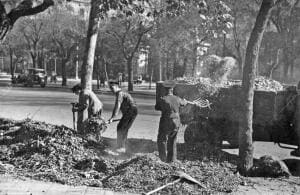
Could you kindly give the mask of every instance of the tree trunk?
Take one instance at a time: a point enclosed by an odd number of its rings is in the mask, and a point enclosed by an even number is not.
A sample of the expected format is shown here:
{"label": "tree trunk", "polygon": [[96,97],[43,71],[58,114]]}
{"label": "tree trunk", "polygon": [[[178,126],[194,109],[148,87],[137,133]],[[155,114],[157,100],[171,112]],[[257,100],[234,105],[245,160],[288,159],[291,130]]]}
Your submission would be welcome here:
{"label": "tree trunk", "polygon": [[[97,0],[92,0],[91,5],[91,9],[89,17],[89,24],[87,34],[87,38],[84,55],[82,66],[81,79],[81,83],[83,90],[88,89],[88,90],[92,90],[92,78],[94,59],[95,52],[97,40],[99,25],[99,18],[97,17],[97,13],[99,13],[99,6]],[[77,123],[78,131],[81,132],[84,130],[83,122],[88,118],[87,108],[83,111],[78,112],[78,119]],[[79,101],[81,101],[85,98],[79,97]],[[83,104],[85,102],[78,102]]]}
{"label": "tree trunk", "polygon": [[196,69],[197,59],[197,44],[194,44],[193,46],[193,50],[192,55],[193,53],[192,57],[193,55],[192,60],[192,68],[191,75],[192,77],[195,76]]}
{"label": "tree trunk", "polygon": [[97,85],[97,89],[100,89],[100,62],[102,58],[101,59],[97,58],[96,67],[96,71]]}
{"label": "tree trunk", "polygon": [[252,130],[253,114],[253,107],[254,87],[254,83],[259,51],[263,34],[270,16],[271,10],[275,3],[274,0],[263,0],[258,14],[256,20],[255,24],[250,36],[246,50],[245,63],[243,74],[242,89],[243,91],[242,96],[243,94],[241,109],[242,109],[240,129],[239,132],[239,161],[238,168],[239,172],[243,175],[247,175],[252,167],[253,165],[253,153],[252,136],[253,128]]}
{"label": "tree trunk", "polygon": [[33,53],[31,53],[32,60],[33,66],[33,68],[37,68],[37,55]]}
{"label": "tree trunk", "polygon": [[239,72],[239,79],[242,74],[243,70],[243,57],[242,53],[240,49],[238,49],[237,52],[237,57]]}
{"label": "tree trunk", "polygon": [[105,77],[107,79],[105,79],[107,82],[108,84],[109,79],[107,69],[107,63],[108,62],[104,61],[104,65]]}
{"label": "tree trunk", "polygon": [[267,77],[270,79],[274,78],[273,77],[273,72],[278,68],[280,59],[281,50],[279,49],[278,48],[276,56],[276,60],[275,62],[271,62],[271,65],[268,71],[267,72]]}
{"label": "tree trunk", "polygon": [[132,62],[132,58],[128,58],[127,60],[127,64],[128,78],[128,91],[133,91],[133,71]]}
{"label": "tree trunk", "polygon": [[292,59],[290,59],[290,76],[293,80],[294,76],[294,60]]}
{"label": "tree trunk", "polygon": [[225,57],[226,53],[226,35],[224,32],[223,37],[223,47],[222,56]]}
{"label": "tree trunk", "polygon": [[163,62],[163,66],[162,68],[163,72],[162,81],[168,80],[170,77],[170,66],[169,66],[170,64],[169,55],[167,51],[165,53],[164,51],[164,56],[163,60],[165,60],[161,62]]}
{"label": "tree trunk", "polygon": [[290,66],[289,54],[288,47],[287,48],[286,44],[285,42],[283,49],[283,62],[284,60],[283,66],[284,64],[283,73],[285,75],[283,75],[286,79],[288,76],[288,74]]}
{"label": "tree trunk", "polygon": [[158,50],[157,49],[158,53],[158,75],[157,79],[158,81],[162,81],[163,79],[163,63],[164,51],[162,43],[159,43]]}
{"label": "tree trunk", "polygon": [[10,61],[10,66],[11,78],[15,77],[14,76],[14,72],[13,61],[13,50],[11,49],[9,49]]}
{"label": "tree trunk", "polygon": [[151,68],[151,71],[149,83],[149,90],[150,90],[152,86],[153,74],[154,70],[153,72],[153,68]]}
{"label": "tree trunk", "polygon": [[67,86],[67,78],[66,69],[66,65],[68,61],[67,59],[62,59],[62,86]]}

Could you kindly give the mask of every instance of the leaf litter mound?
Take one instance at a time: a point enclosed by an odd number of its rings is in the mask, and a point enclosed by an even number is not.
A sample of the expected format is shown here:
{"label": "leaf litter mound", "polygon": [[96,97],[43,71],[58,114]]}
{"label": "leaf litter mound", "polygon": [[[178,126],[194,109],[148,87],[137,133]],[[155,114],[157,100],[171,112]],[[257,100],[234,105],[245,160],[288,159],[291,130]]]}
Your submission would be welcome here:
{"label": "leaf litter mound", "polygon": [[152,153],[141,153],[129,156],[128,159],[112,157],[104,151],[110,146],[103,139],[98,142],[93,142],[78,134],[70,128],[63,126],[59,126],[30,120],[16,121],[4,119],[0,119],[0,170],[5,164],[14,167],[4,171],[6,173],[21,177],[26,177],[39,180],[55,182],[73,185],[83,185],[100,187],[117,191],[143,193],[147,192],[174,180],[177,171],[183,171],[197,180],[205,186],[205,189],[193,184],[183,182],[168,187],[160,192],[163,194],[198,194],[202,192],[214,193],[217,192],[231,192],[236,190],[239,184],[246,179],[234,173],[236,169],[235,163],[230,161],[227,156],[222,153],[212,149],[210,150],[202,145],[192,146],[179,145],[178,150],[180,161],[169,164],[160,161],[156,152]]}

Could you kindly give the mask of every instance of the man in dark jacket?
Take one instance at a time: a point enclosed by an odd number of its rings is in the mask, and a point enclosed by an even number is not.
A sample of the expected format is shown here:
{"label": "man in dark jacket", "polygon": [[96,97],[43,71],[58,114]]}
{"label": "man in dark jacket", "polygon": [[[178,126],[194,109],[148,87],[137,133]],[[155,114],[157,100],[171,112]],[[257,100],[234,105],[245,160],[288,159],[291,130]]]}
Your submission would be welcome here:
{"label": "man in dark jacket", "polygon": [[111,123],[117,116],[120,110],[121,110],[122,114],[122,117],[120,121],[117,126],[117,152],[124,153],[126,152],[125,146],[126,144],[128,132],[129,129],[132,125],[137,115],[137,107],[135,102],[132,97],[129,93],[124,91],[119,87],[118,82],[110,82],[109,85],[111,90],[115,95],[115,105],[112,114],[111,118],[108,121],[108,123]]}
{"label": "man in dark jacket", "polygon": [[180,125],[179,108],[186,105],[189,102],[185,100],[178,97],[173,94],[173,89],[176,84],[174,81],[165,81],[163,84],[167,91],[166,95],[160,98],[155,106],[155,110],[160,110],[162,114],[160,119],[159,126],[157,141],[159,156],[161,160],[167,162],[171,162],[176,161],[177,156],[176,143],[177,133],[179,129]]}

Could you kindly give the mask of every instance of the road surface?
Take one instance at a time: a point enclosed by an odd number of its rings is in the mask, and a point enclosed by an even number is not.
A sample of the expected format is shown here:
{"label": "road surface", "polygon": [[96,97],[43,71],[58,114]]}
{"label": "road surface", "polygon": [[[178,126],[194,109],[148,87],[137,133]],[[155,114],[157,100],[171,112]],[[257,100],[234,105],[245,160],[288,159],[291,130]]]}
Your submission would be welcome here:
{"label": "road surface", "polygon": [[[72,128],[72,115],[70,102],[76,102],[78,97],[73,94],[68,90],[59,88],[55,89],[35,87],[36,88],[29,88],[2,86],[0,88],[0,117],[19,119],[23,119],[28,117],[32,119],[60,125],[62,124]],[[136,95],[135,99],[138,105],[139,114],[132,127],[129,131],[128,138],[141,138],[155,141],[157,136],[159,119],[160,113],[154,110],[155,97],[147,96],[140,96]],[[254,157],[258,158],[263,155],[269,154],[277,156],[282,159],[291,158],[289,154],[291,150],[287,149],[282,149],[273,143],[261,142],[254,142]],[[110,117],[114,102],[114,96],[111,94],[98,94],[98,96],[104,104],[104,116],[107,120]],[[113,123],[102,136],[116,138],[116,123]],[[183,143],[183,134],[184,128],[179,131],[178,141]],[[234,154],[238,154],[238,149],[225,149],[223,150]]]}
{"label": "road surface", "polygon": [[[79,98],[70,91],[66,89],[52,89],[35,87],[37,88],[7,87],[0,87],[0,100],[1,102],[0,117],[20,119],[30,118],[34,120],[44,121],[49,123],[61,125],[62,124],[71,127],[73,126],[72,119],[71,102],[77,102]],[[140,96],[134,98],[138,105],[138,116],[129,132],[129,137],[153,139],[154,140],[156,139],[158,126],[159,117],[160,113],[154,110],[155,101],[154,97]],[[114,98],[113,94],[97,94],[98,96],[104,104],[104,118],[106,119],[110,118],[114,103]],[[116,123],[113,123],[104,134],[104,136],[112,137],[116,137]],[[145,131],[148,134],[145,136]]]}

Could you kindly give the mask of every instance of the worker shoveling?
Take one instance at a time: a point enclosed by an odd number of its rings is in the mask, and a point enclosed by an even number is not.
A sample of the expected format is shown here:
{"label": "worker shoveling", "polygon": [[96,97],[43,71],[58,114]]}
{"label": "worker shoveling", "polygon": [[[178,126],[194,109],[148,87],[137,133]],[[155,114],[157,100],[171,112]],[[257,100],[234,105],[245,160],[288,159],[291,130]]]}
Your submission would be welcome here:
{"label": "worker shoveling", "polygon": [[[9,174],[19,177],[25,177],[33,179],[73,185],[84,185],[104,188],[122,192],[144,193],[152,190],[169,182],[174,171],[182,171],[204,184],[208,188],[206,189],[197,184],[191,191],[191,185],[183,184],[183,186],[176,185],[166,188],[161,191],[164,195],[171,191],[171,194],[183,194],[207,192],[225,192],[235,190],[243,178],[234,175],[231,170],[234,165],[229,163],[224,164],[221,166],[217,163],[209,161],[208,163],[197,160],[203,158],[199,152],[203,146],[195,153],[188,152],[189,157],[185,157],[186,161],[172,164],[161,162],[158,157],[157,153],[147,153],[133,154],[122,159],[113,157],[104,151],[111,146],[106,145],[107,138],[102,138],[100,142],[90,142],[71,128],[60,126],[29,120],[20,121],[0,120],[0,127],[2,134],[0,137],[0,171]],[[141,139],[134,142],[129,141],[129,148],[136,148],[137,152],[139,148],[152,147],[156,146],[146,146],[147,142]],[[187,148],[178,147],[179,153],[182,154]],[[1,167],[12,167],[12,169],[2,171]],[[181,175],[181,180],[186,181],[187,175]],[[214,178],[225,178],[221,181]],[[192,179],[187,179],[194,183]]]}

